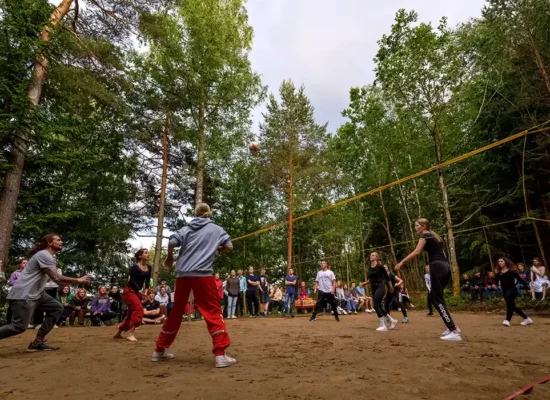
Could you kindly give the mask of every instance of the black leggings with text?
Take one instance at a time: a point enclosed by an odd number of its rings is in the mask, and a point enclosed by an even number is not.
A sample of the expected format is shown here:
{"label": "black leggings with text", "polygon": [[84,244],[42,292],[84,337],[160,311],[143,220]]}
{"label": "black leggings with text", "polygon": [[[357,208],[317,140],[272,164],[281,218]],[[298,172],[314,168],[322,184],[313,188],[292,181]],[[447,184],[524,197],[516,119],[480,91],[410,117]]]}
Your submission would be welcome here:
{"label": "black leggings with text", "polygon": [[450,331],[454,331],[456,327],[451,317],[445,302],[444,295],[444,289],[449,283],[451,279],[451,269],[449,265],[446,261],[434,261],[429,264],[430,266],[431,292],[430,290],[431,301],[433,305],[439,313],[446,326]]}
{"label": "black leggings with text", "polygon": [[382,304],[386,295],[387,288],[385,283],[383,283],[372,285],[372,291],[374,308],[379,318],[387,316],[387,313]]}

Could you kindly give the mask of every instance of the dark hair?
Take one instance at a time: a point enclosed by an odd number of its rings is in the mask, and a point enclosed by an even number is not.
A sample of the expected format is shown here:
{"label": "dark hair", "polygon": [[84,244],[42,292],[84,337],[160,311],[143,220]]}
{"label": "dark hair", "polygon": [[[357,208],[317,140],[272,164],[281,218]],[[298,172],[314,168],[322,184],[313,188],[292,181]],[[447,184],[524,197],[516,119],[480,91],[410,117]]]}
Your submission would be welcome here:
{"label": "dark hair", "polygon": [[62,287],[61,285],[58,291],[59,296],[62,296],[63,295],[63,291],[65,287],[69,288],[69,293],[67,294],[70,294],[70,286],[66,285],[63,285]]}
{"label": "dark hair", "polygon": [[53,241],[54,237],[58,237],[60,236],[55,233],[51,233],[46,235],[41,238],[39,244],[36,245],[30,250],[29,255],[32,256],[38,252],[47,248],[49,244]]}
{"label": "dark hair", "polygon": [[139,262],[144,251],[145,251],[149,250],[145,248],[141,248],[136,252],[134,256],[136,261],[136,262],[140,263]]}
{"label": "dark hair", "polygon": [[[502,259],[505,263],[506,267],[511,271],[513,272],[517,272],[517,265],[510,259],[506,257],[499,257],[498,261]],[[500,266],[498,266],[498,271],[500,271]]]}

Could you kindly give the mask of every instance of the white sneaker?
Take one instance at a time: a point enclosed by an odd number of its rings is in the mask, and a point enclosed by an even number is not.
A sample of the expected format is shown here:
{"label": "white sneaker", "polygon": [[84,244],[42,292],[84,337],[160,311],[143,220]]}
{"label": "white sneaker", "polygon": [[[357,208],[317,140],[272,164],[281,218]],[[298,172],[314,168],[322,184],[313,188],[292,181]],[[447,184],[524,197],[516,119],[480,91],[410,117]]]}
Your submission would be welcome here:
{"label": "white sneaker", "polygon": [[343,314],[346,315],[347,315],[347,312],[344,310],[342,310]]}
{"label": "white sneaker", "polygon": [[169,360],[173,358],[174,358],[174,354],[167,352],[167,350],[165,350],[161,352],[153,352],[152,358],[152,362],[157,362]]}
{"label": "white sneaker", "polygon": [[28,329],[34,329],[34,326],[31,324],[29,324],[27,328]]}
{"label": "white sneaker", "polygon": [[449,334],[441,337],[441,340],[450,341],[462,341],[462,339],[459,333],[450,332]]}
{"label": "white sneaker", "polygon": [[[442,333],[441,336],[441,337],[446,336],[450,333],[452,332],[448,329]],[[456,331],[460,334],[461,332],[460,328],[456,327]]]}
{"label": "white sneaker", "polygon": [[370,313],[372,313],[376,311],[374,309],[370,309],[369,312]]}
{"label": "white sneaker", "polygon": [[398,322],[397,319],[393,319],[390,324],[390,328],[388,328],[392,330],[395,329],[396,326]]}
{"label": "white sneaker", "polygon": [[354,314],[357,315],[357,311],[354,311]]}
{"label": "white sneaker", "polygon": [[41,328],[41,324],[39,325],[38,325],[33,329],[39,330]]}
{"label": "white sneaker", "polygon": [[56,329],[60,327],[58,325],[54,325],[54,329]]}
{"label": "white sneaker", "polygon": [[534,324],[533,323],[533,321],[529,318],[525,319],[519,324],[523,326]]}
{"label": "white sneaker", "polygon": [[230,366],[236,363],[238,361],[237,360],[231,357],[226,354],[222,355],[224,356],[216,356],[216,368],[222,368]]}
{"label": "white sneaker", "polygon": [[504,320],[502,324],[505,326],[510,327],[510,322],[508,320]]}
{"label": "white sneaker", "polygon": [[379,326],[376,330],[376,331],[380,331],[383,332],[388,331],[388,327],[387,329],[386,325],[383,325]]}

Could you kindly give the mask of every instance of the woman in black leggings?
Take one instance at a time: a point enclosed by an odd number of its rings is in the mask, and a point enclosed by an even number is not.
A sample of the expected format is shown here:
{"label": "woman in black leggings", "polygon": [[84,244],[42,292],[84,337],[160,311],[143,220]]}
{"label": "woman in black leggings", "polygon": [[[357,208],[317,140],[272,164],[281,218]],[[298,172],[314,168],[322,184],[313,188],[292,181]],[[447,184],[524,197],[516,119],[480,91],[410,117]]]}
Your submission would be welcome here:
{"label": "woman in black leggings", "polygon": [[432,304],[435,306],[447,328],[447,330],[442,334],[441,339],[447,341],[461,341],[460,330],[454,323],[447,308],[444,298],[444,289],[451,279],[451,269],[447,259],[443,251],[443,240],[436,234],[430,230],[430,224],[428,220],[424,218],[420,218],[415,223],[415,230],[421,237],[417,245],[416,249],[395,266],[396,271],[400,270],[404,263],[419,256],[424,249],[428,254],[430,269],[431,290],[430,293]]}
{"label": "woman in black leggings", "polygon": [[385,304],[385,309],[388,315],[391,313],[391,305],[393,301],[396,301],[398,306],[401,310],[404,317],[403,323],[408,323],[409,319],[408,320],[407,310],[405,306],[401,300],[401,290],[403,287],[403,281],[395,273],[391,272],[386,265],[386,271],[388,272],[389,282],[393,288],[393,293],[386,295]]}
{"label": "woman in black leggings", "polygon": [[529,291],[529,287],[525,280],[520,277],[517,271],[517,267],[510,259],[502,257],[498,259],[498,271],[495,275],[495,281],[498,286],[499,282],[502,289],[502,293],[506,303],[506,318],[503,322],[503,325],[509,327],[514,312],[524,319],[520,324],[523,326],[533,324],[533,321],[521,310],[515,305],[515,300],[518,295],[516,284],[516,281]]}
{"label": "woman in black leggings", "polygon": [[369,281],[371,285],[374,307],[375,310],[379,319],[379,327],[375,330],[380,331],[387,331],[388,329],[385,323],[385,317],[387,317],[390,322],[390,329],[394,329],[397,323],[397,320],[393,319],[386,311],[382,305],[385,297],[389,289],[389,279],[387,271],[381,261],[378,253],[374,252],[370,254],[370,262],[371,264],[368,276]]}

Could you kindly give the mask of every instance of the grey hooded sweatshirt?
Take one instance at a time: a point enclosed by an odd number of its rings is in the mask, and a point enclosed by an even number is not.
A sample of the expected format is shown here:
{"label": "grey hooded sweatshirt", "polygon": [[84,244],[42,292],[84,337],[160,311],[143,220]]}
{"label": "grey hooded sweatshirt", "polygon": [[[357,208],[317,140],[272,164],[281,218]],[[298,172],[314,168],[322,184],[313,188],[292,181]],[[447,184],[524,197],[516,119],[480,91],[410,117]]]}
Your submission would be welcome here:
{"label": "grey hooded sweatshirt", "polygon": [[169,244],[174,247],[180,247],[178,258],[176,262],[176,269],[177,277],[203,277],[212,276],[213,270],[213,260],[219,246],[232,246],[229,235],[219,226],[213,223],[211,219],[207,218],[195,218],[190,221],[188,225],[170,236]]}

